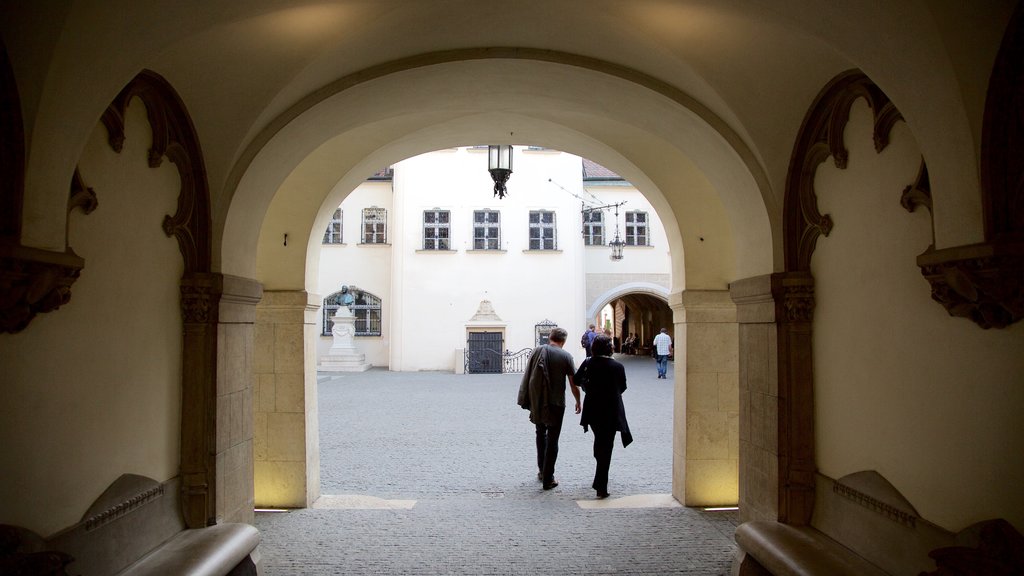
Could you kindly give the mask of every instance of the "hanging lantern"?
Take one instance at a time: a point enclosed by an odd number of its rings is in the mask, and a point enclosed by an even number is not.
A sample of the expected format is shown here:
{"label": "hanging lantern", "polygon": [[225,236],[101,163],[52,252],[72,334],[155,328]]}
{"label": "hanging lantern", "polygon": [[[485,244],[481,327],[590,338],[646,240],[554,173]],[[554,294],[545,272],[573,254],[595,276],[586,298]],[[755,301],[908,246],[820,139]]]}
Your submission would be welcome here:
{"label": "hanging lantern", "polygon": [[494,195],[503,198],[507,195],[506,184],[512,172],[512,145],[490,145],[488,148],[488,169],[494,182]]}

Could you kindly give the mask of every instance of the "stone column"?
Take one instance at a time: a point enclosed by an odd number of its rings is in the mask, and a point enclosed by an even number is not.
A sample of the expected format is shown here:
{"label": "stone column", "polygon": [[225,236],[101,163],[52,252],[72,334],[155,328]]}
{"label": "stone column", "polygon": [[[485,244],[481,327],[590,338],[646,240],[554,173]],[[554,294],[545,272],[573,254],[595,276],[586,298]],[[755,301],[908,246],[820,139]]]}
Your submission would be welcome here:
{"label": "stone column", "polygon": [[775,321],[775,303],[772,295],[770,274],[733,282],[730,286],[730,293],[737,307],[737,320],[739,324],[740,471],[739,500],[741,521],[778,520],[778,396],[777,335]]}
{"label": "stone column", "polygon": [[186,273],[181,282],[183,318],[183,352],[181,450],[182,511],[187,527],[196,528],[223,521],[251,522],[253,518],[252,479],[252,406],[253,323],[255,319],[255,305],[262,291],[260,284],[251,280],[214,273]]}
{"label": "stone column", "polygon": [[259,506],[280,507],[307,507],[319,497],[319,470],[318,415],[316,393],[315,345],[318,334],[319,297],[302,291],[266,291],[256,311],[255,375],[256,379],[255,428],[255,504]]}
{"label": "stone column", "polygon": [[738,330],[735,307],[727,291],[689,290],[670,297],[675,320],[675,357],[674,370],[675,386],[673,496],[688,506],[735,504],[738,500],[739,427],[739,395]]}
{"label": "stone column", "polygon": [[235,522],[252,523],[254,519],[253,463],[254,411],[254,376],[253,372],[256,307],[262,296],[262,285],[253,280],[223,275],[223,288],[219,305],[217,377],[216,502],[217,522]]}
{"label": "stone column", "polygon": [[737,305],[737,317],[740,323],[740,387],[741,409],[740,445],[741,449],[740,496],[741,520],[771,520],[797,525],[809,524],[813,506],[815,481],[811,326],[814,306],[813,277],[807,272],[788,272],[745,279],[730,284],[731,294]]}

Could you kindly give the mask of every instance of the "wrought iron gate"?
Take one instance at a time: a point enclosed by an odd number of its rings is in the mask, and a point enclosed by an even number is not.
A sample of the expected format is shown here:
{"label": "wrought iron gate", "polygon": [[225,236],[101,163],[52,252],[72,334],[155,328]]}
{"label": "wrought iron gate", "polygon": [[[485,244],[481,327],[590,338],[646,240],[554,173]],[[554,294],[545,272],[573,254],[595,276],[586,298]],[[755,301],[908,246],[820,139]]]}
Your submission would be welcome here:
{"label": "wrought iron gate", "polygon": [[502,363],[503,335],[499,332],[470,332],[467,337],[466,360],[466,373],[502,373]]}
{"label": "wrought iron gate", "polygon": [[525,348],[517,352],[502,351],[503,347],[503,340],[501,332],[473,332],[468,335],[465,356],[465,372],[470,373],[520,373],[525,371],[526,365],[532,351],[532,348]]}

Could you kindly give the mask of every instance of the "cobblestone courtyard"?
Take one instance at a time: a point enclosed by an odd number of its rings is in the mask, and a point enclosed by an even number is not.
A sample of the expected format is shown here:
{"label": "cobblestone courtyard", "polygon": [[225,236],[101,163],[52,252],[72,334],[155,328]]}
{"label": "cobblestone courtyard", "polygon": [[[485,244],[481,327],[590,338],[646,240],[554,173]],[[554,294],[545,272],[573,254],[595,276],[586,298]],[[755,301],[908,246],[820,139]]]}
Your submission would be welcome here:
{"label": "cobblestone courtyard", "polygon": [[533,426],[515,401],[520,375],[455,375],[447,373],[401,373],[375,369],[361,374],[319,374],[319,401],[322,499],[315,508],[257,515],[256,524],[262,534],[262,576],[348,574],[470,575],[665,574],[719,575],[727,573],[734,549],[735,514],[667,506],[672,470],[672,380],[658,380],[652,359],[625,357],[629,388],[623,397],[635,442],[624,450],[617,439],[611,467],[608,500],[594,502],[592,435],[583,433],[578,416],[567,412],[562,432],[556,477],[561,485],[546,493],[536,478]]}

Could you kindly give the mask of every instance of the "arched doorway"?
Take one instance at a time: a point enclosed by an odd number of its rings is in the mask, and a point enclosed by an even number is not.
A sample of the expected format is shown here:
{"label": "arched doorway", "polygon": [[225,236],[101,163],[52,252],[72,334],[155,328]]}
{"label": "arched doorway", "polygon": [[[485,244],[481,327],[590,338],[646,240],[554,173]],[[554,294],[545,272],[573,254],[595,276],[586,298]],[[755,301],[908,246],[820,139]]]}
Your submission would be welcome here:
{"label": "arched doorway", "polygon": [[[256,274],[266,289],[261,309],[269,323],[256,328],[256,348],[291,361],[256,367],[259,381],[276,382],[279,378],[304,391],[302,411],[257,414],[256,498],[268,504],[304,506],[316,498],[317,448],[311,439],[315,410],[315,368],[304,343],[315,339],[319,300],[311,291],[323,232],[341,201],[368,173],[417,153],[473,142],[522,142],[569,151],[596,160],[638,185],[666,226],[674,282],[669,290],[677,347],[700,372],[676,374],[685,399],[687,378],[729,383],[737,378],[735,317],[730,320],[727,281],[737,275],[771,270],[770,228],[758,177],[735,151],[715,156],[678,135],[630,126],[652,124],[638,116],[673,117],[712,141],[727,145],[722,126],[694,116],[677,100],[665,110],[664,95],[592,68],[511,58],[483,64],[475,60],[449,62],[397,72],[337,93],[295,117],[248,156],[248,164],[240,166],[234,201],[265,206],[265,217],[258,227],[230,211],[224,215],[223,264]],[[693,435],[715,437],[713,446],[683,445],[685,415],[676,411],[677,438],[674,495],[688,504],[713,504],[736,500],[736,450],[731,449],[728,417],[692,419]],[[502,75],[493,96],[517,112],[487,113],[474,98],[463,102],[472,112],[451,111],[449,96],[424,99],[428,86],[442,80],[450,90],[461,84],[480,88],[480,76]],[[425,89],[398,123],[388,120],[395,110],[370,107],[356,114],[351,98],[375,92],[390,100],[418,85]],[[260,434],[268,435],[272,421],[287,421],[295,440],[277,461],[262,460]],[[515,77],[532,84],[537,74],[559,78],[553,100],[537,111],[530,87],[508,80]],[[594,91],[612,90],[638,103],[621,115],[602,110]],[[369,134],[388,143],[371,149],[364,147]],[[351,116],[358,126],[339,124],[336,115]],[[690,243],[701,248],[684,259],[684,247]],[[713,313],[682,313],[688,307]],[[578,117],[583,109],[596,116]]]}

